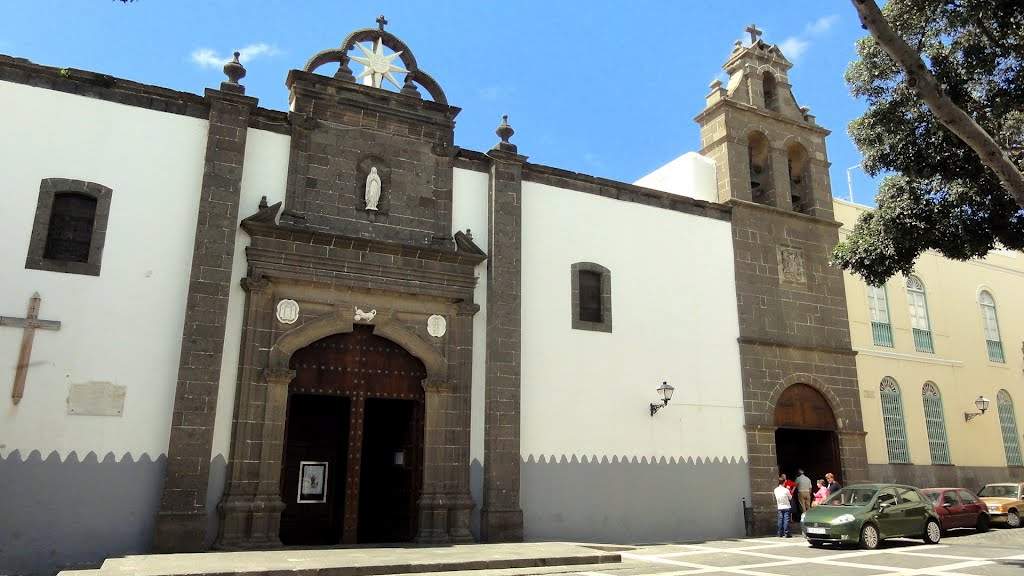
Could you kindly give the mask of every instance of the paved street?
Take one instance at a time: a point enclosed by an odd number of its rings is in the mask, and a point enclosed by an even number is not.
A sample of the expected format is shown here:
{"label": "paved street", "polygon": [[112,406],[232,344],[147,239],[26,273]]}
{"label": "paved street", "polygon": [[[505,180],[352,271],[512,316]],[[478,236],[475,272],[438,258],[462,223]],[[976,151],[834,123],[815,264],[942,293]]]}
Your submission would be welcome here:
{"label": "paved street", "polygon": [[640,576],[649,574],[661,576],[710,575],[780,576],[785,575],[813,576],[826,575],[849,576],[915,575],[968,576],[1024,576],[1024,530],[994,529],[988,533],[978,535],[972,531],[956,531],[944,537],[939,545],[928,546],[919,541],[897,540],[884,542],[878,550],[870,551],[848,548],[812,549],[802,537],[745,539],[687,544],[656,545],[621,548],[624,563],[591,571],[576,572],[582,576]]}

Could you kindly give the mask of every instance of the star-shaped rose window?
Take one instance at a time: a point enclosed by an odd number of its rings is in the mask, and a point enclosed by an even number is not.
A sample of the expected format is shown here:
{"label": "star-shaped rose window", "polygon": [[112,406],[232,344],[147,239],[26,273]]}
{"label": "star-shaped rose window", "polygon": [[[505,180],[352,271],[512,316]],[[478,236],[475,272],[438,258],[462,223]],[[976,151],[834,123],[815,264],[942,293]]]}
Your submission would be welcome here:
{"label": "star-shaped rose window", "polygon": [[361,51],[364,56],[352,56],[351,60],[362,64],[364,68],[356,78],[364,83],[381,89],[383,80],[387,80],[397,88],[402,89],[392,72],[409,73],[406,69],[393,63],[403,52],[399,51],[385,54],[382,38],[378,37],[373,44],[372,50],[368,49],[360,43],[356,43],[355,47]]}

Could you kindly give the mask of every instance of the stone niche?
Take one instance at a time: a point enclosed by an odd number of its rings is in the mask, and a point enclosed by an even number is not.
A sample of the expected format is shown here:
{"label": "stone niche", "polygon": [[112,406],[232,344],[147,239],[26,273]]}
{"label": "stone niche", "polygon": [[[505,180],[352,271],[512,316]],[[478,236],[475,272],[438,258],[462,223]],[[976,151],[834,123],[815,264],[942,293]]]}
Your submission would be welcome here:
{"label": "stone niche", "polygon": [[[364,238],[418,245],[451,243],[451,222],[454,119],[460,109],[443,103],[294,69],[288,78],[292,101],[292,131],[286,209],[304,218],[310,227]],[[364,196],[367,176],[371,167],[376,167],[382,183],[378,211],[367,210]]]}

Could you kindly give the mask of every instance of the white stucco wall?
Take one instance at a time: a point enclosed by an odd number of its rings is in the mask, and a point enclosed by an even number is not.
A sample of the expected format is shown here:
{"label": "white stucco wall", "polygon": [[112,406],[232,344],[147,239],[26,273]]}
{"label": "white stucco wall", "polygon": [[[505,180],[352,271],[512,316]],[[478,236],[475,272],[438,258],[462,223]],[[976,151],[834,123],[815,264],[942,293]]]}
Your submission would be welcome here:
{"label": "white stucco wall", "polygon": [[[487,311],[486,306],[487,278],[485,261],[476,267],[477,283],[474,293],[474,301],[481,307],[474,318],[471,402],[471,438],[470,442],[471,468],[471,491],[477,506],[473,512],[473,528],[475,533],[478,529],[479,512],[482,501],[482,468],[484,457],[484,443],[486,328]],[[453,175],[453,232],[471,230],[474,243],[486,253],[488,249],[488,199],[489,177],[488,173],[455,168]]]}
{"label": "white stucco wall", "polygon": [[[249,235],[239,228],[237,229],[225,333],[212,452],[212,458],[222,457],[225,461],[229,455],[233,412],[244,318],[245,293],[240,282],[248,270],[244,251],[250,244]],[[261,197],[266,196],[269,205],[282,201],[285,197],[290,140],[289,136],[266,131],[248,129],[241,184],[241,193],[238,217],[239,222],[257,212]]]}
{"label": "white stucco wall", "polygon": [[[527,182],[523,186],[522,409],[522,454],[528,456],[745,457],[741,386],[730,223]],[[611,270],[613,333],[574,330],[571,326],[571,264],[584,261],[597,263]],[[663,380],[676,387],[672,402],[652,419],[647,410]]]}
{"label": "white stucco wall", "polygon": [[674,194],[711,202],[717,202],[716,174],[714,161],[695,152],[687,152],[636,181],[635,185],[641,186]]}
{"label": "white stucco wall", "polygon": [[[23,400],[15,407],[9,398],[23,330],[0,327],[0,455],[38,450],[45,456],[56,450],[62,459],[75,450],[81,458],[91,451],[103,458],[106,453],[159,456],[167,449],[196,219],[207,131],[207,121],[0,81],[0,134],[0,180],[3,192],[0,263],[0,315],[24,317],[30,296],[38,290],[42,299],[40,318],[62,321],[60,331],[37,331]],[[41,180],[50,176],[96,182],[113,190],[100,277],[24,269]],[[66,401],[70,384],[104,380],[127,387],[124,413],[121,417],[67,415]]]}

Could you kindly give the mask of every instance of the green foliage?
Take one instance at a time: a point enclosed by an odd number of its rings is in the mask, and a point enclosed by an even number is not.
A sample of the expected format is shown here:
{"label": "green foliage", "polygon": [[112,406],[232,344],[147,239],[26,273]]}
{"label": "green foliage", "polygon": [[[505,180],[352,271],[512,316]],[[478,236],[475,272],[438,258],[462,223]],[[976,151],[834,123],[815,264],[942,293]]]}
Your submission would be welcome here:
{"label": "green foliage", "polygon": [[[862,215],[849,237],[836,248],[833,261],[876,285],[897,273],[909,274],[919,253],[933,248],[949,258],[964,260],[983,256],[997,245],[1024,251],[1024,211],[971,149],[937,121],[917,95],[902,70],[869,35],[856,43],[860,59],[851,63],[845,77],[853,95],[866,99],[870,108],[850,124],[849,133],[863,155],[863,168],[871,175],[886,173],[877,196],[877,210]],[[1017,165],[1024,168],[1024,2],[1005,0],[889,0],[882,10],[892,28],[917,49],[949,97],[996,139]]]}

